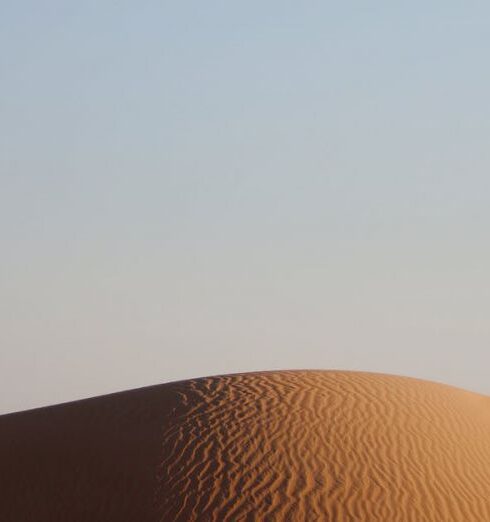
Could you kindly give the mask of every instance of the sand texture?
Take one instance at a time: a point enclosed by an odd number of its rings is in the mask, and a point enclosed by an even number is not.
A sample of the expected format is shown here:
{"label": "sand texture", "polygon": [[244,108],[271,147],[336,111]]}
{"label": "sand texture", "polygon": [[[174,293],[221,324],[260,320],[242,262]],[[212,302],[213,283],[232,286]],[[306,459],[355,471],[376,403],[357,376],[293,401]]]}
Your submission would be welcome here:
{"label": "sand texture", "polygon": [[177,382],[0,417],[0,521],[45,521],[157,521],[161,522],[194,521],[440,521],[490,522],[490,397],[435,383],[378,374],[325,371],[283,371],[220,376]]}

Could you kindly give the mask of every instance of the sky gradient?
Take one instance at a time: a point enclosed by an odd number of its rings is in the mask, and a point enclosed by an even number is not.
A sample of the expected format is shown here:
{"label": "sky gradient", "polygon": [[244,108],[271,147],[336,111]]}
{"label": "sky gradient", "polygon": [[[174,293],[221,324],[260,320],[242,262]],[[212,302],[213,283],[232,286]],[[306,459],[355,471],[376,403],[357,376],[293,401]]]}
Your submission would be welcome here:
{"label": "sky gradient", "polygon": [[335,368],[386,372],[435,380],[489,394],[490,356],[490,111],[489,94],[490,5],[486,2],[379,2],[373,7],[361,2],[165,2],[41,2],[7,0],[0,3],[0,413],[194,376],[279,368]]}

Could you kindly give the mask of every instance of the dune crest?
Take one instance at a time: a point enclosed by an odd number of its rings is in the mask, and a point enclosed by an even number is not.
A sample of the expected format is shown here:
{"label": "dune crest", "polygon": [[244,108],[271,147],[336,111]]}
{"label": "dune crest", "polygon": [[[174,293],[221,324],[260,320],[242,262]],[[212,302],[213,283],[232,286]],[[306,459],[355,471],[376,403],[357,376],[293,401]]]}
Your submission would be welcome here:
{"label": "dune crest", "polygon": [[171,383],[0,417],[0,520],[5,521],[166,521],[413,521],[490,521],[490,398],[448,386],[408,378],[356,372],[324,371],[280,371],[218,376]]}

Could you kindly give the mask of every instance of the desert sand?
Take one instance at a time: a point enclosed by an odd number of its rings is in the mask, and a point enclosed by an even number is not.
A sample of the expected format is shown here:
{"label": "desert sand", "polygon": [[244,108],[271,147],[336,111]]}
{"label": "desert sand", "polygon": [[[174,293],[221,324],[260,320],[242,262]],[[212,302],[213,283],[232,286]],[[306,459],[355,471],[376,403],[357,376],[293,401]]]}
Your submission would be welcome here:
{"label": "desert sand", "polygon": [[281,371],[210,377],[160,385],[0,417],[0,520],[5,522],[76,521],[312,521],[490,521],[490,398],[448,386],[414,379],[377,374],[330,371]]}

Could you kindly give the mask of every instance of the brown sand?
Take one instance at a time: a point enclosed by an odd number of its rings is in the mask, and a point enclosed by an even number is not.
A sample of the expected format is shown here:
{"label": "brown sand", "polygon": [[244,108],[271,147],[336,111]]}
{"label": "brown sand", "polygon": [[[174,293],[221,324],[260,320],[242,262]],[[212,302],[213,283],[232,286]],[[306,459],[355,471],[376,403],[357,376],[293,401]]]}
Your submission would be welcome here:
{"label": "brown sand", "polygon": [[490,521],[490,398],[447,386],[406,378],[354,372],[292,371],[233,375],[183,381],[0,417],[0,521],[43,521],[86,522],[135,521],[355,521]]}

